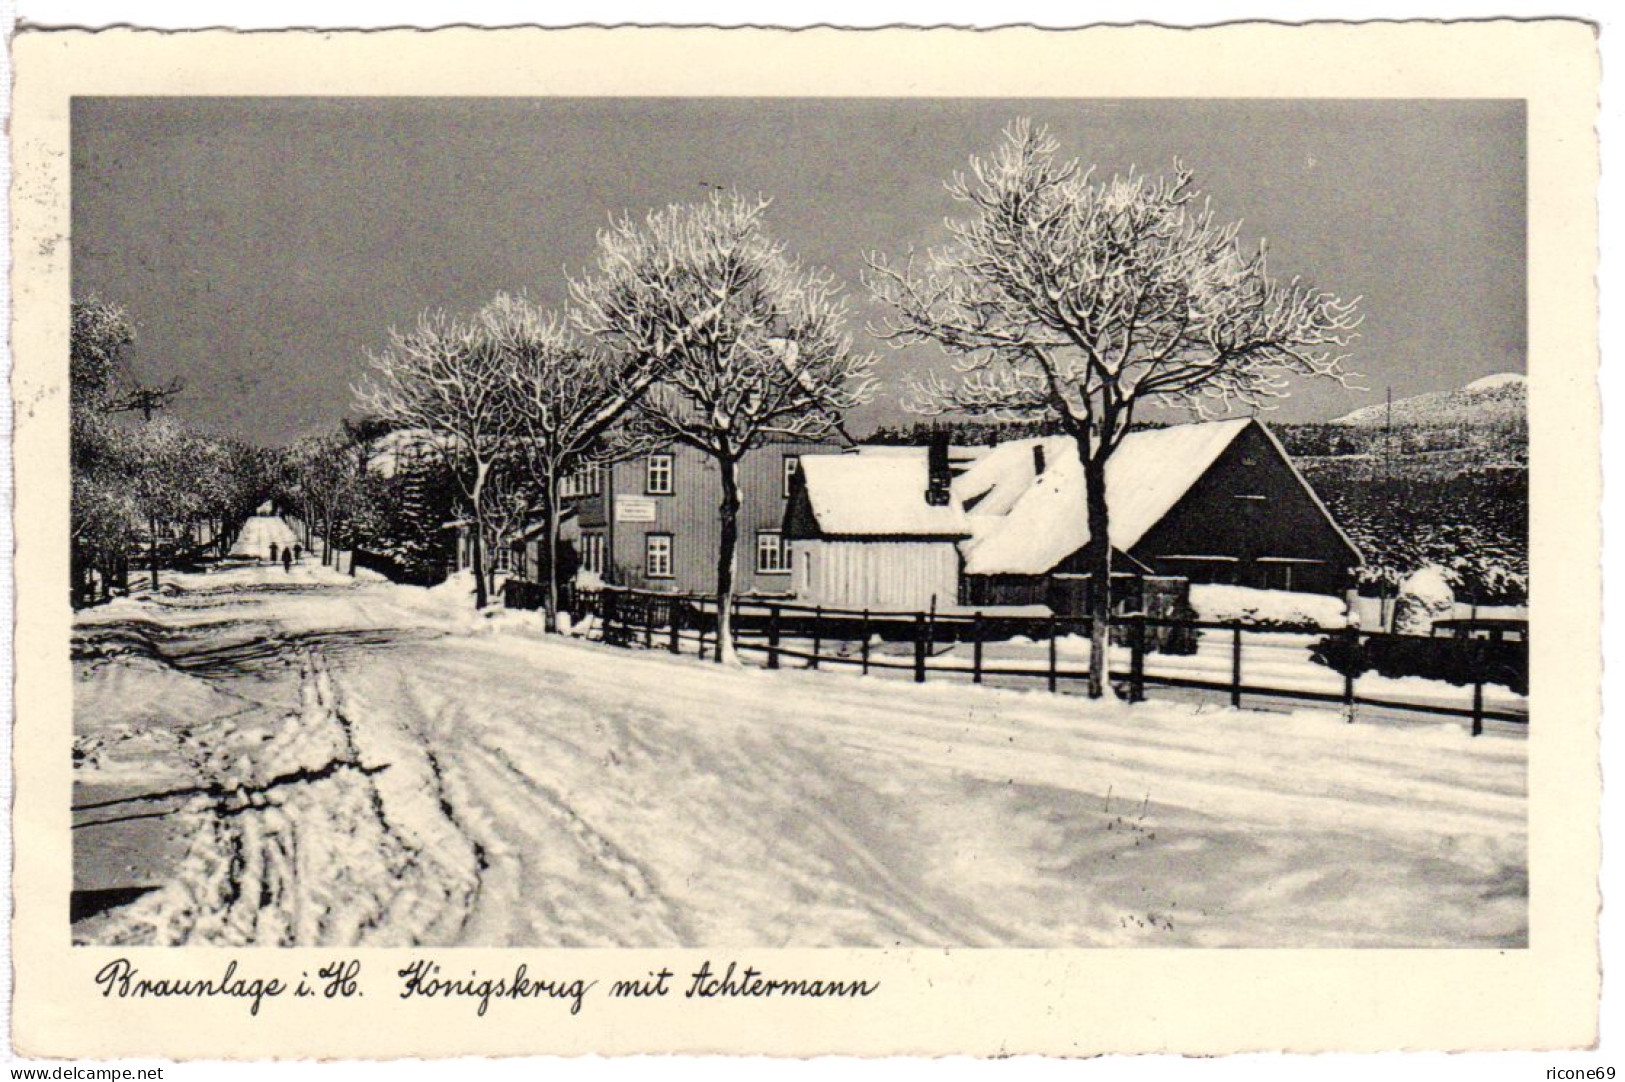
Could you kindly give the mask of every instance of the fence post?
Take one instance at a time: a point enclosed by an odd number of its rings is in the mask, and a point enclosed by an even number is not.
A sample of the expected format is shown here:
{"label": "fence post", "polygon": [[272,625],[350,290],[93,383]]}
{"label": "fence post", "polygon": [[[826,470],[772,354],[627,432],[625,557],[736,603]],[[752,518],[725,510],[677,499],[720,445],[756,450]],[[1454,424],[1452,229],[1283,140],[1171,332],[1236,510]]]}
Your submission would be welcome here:
{"label": "fence post", "polygon": [[815,609],[813,635],[813,645],[809,666],[813,670],[818,669],[822,642],[822,624],[823,614],[821,605],[816,605]]}
{"label": "fence post", "polygon": [[1471,735],[1475,737],[1481,735],[1483,730],[1483,714],[1485,650],[1478,644],[1479,640],[1473,639],[1474,645],[1472,649],[1474,677],[1473,710]]}
{"label": "fence post", "polygon": [[981,611],[976,611],[973,617],[973,683],[980,685],[983,681],[983,652],[984,648],[983,619]]}
{"label": "fence post", "polygon": [[779,654],[780,638],[780,606],[774,604],[770,609],[768,636],[768,651],[766,668],[776,671],[780,666]]}
{"label": "fence post", "polygon": [[1137,703],[1144,700],[1144,677],[1146,642],[1146,617],[1141,613],[1131,617],[1131,637],[1130,702]]}
{"label": "fence post", "polygon": [[645,598],[643,606],[644,638],[644,648],[653,650],[653,633],[655,610],[654,598]]}
{"label": "fence post", "polygon": [[870,664],[870,617],[869,610],[864,608],[860,627],[861,633],[861,675],[868,675]]}
{"label": "fence post", "polygon": [[1241,657],[1242,649],[1241,638],[1242,630],[1240,621],[1232,621],[1232,653],[1231,706],[1238,709],[1241,704]]}
{"label": "fence post", "polygon": [[1048,660],[1047,681],[1048,691],[1054,693],[1057,689],[1057,623],[1056,618],[1052,612],[1048,626]]}
{"label": "fence post", "polygon": [[1346,630],[1347,656],[1344,677],[1343,699],[1347,722],[1351,724],[1355,721],[1355,693],[1354,686],[1356,669],[1358,662],[1360,639],[1360,629],[1352,626]]}
{"label": "fence post", "polygon": [[679,617],[680,607],[675,600],[669,605],[669,651],[675,655],[680,653],[680,638]]}
{"label": "fence post", "polygon": [[914,678],[916,683],[924,683],[926,678],[925,669],[926,647],[926,618],[924,613],[916,613],[915,624],[915,641]]}

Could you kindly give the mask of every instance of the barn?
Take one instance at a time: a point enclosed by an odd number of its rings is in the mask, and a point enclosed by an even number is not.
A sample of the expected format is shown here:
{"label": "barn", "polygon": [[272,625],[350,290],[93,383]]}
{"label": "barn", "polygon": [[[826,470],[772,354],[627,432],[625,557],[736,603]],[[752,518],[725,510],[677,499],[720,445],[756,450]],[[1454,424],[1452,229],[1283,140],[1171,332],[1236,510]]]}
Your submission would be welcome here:
{"label": "barn", "polygon": [[[1332,594],[1345,590],[1362,556],[1294,465],[1273,433],[1257,419],[1237,419],[1137,431],[1127,436],[1106,467],[1113,546],[1121,565],[1134,574],[1185,578],[1194,583],[1219,583]],[[1085,587],[1082,549],[1089,540],[1082,469],[1073,440],[1065,436],[1004,442],[991,450],[953,482],[953,498],[965,511],[972,535],[963,545],[966,602],[973,603],[1049,600]],[[1081,597],[1067,597],[1061,607],[1071,610],[1081,605]]]}
{"label": "barn", "polygon": [[804,458],[785,516],[785,536],[790,550],[792,591],[804,603],[855,610],[914,611],[951,607],[957,602],[960,573],[959,543],[971,537],[968,520],[952,496],[947,446],[939,442],[926,454],[868,454],[855,452]]}

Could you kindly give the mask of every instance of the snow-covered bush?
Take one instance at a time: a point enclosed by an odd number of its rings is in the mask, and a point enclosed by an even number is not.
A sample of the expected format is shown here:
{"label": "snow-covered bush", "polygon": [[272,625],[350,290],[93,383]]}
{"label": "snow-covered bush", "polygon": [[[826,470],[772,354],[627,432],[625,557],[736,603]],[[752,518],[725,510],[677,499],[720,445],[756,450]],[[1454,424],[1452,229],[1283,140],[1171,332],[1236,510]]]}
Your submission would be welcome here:
{"label": "snow-covered bush", "polygon": [[1190,587],[1190,601],[1201,621],[1236,622],[1255,627],[1290,626],[1340,627],[1346,623],[1346,609],[1344,599],[1325,595],[1212,584],[1207,585],[1195,584]]}
{"label": "snow-covered bush", "polygon": [[1414,635],[1431,635],[1435,621],[1449,618],[1454,612],[1455,593],[1445,569],[1434,564],[1422,568],[1408,576],[1401,585],[1395,605],[1394,628],[1396,633]]}

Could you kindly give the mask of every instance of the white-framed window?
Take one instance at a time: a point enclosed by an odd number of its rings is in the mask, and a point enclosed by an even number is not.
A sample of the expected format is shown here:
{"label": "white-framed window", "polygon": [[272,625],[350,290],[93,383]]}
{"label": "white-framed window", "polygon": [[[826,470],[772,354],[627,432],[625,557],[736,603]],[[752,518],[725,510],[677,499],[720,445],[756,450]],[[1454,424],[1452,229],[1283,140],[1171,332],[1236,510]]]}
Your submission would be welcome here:
{"label": "white-framed window", "polygon": [[583,531],[580,538],[581,545],[580,552],[582,569],[597,575],[603,576],[605,569],[605,558],[604,534],[600,531]]}
{"label": "white-framed window", "polygon": [[645,491],[646,495],[673,495],[673,455],[669,453],[652,453],[647,457]]}
{"label": "white-framed window", "polygon": [[758,531],[756,535],[756,568],[759,573],[768,574],[786,574],[790,572],[789,551],[779,531]]}
{"label": "white-framed window", "polygon": [[646,576],[651,579],[668,579],[673,577],[672,545],[673,539],[671,534],[651,533],[645,536]]}
{"label": "white-framed window", "polygon": [[493,554],[493,570],[497,573],[506,573],[510,571],[512,550],[507,543],[497,545]]}
{"label": "white-framed window", "polygon": [[782,494],[786,498],[790,496],[794,480],[800,469],[800,455],[785,455],[782,462],[783,478]]}
{"label": "white-framed window", "polygon": [[604,467],[600,464],[589,464],[582,467],[563,479],[560,485],[560,495],[566,498],[597,495],[603,491]]}

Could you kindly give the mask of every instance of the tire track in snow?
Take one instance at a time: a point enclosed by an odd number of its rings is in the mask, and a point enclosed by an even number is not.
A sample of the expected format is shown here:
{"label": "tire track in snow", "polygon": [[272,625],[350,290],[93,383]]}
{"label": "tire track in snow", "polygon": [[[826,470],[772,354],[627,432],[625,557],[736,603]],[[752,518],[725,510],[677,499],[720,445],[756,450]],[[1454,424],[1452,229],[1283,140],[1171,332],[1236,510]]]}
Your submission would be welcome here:
{"label": "tire track in snow", "polygon": [[471,851],[458,852],[455,831],[412,807],[412,795],[424,796],[412,763],[396,760],[376,761],[341,708],[324,658],[313,650],[303,660],[299,685],[299,710],[284,716],[273,731],[221,732],[222,745],[203,762],[215,794],[192,799],[182,810],[193,836],[175,876],[161,888],[112,915],[93,935],[103,943],[249,945],[391,945],[444,940],[447,928],[459,928],[477,880]]}
{"label": "tire track in snow", "polygon": [[410,676],[401,683],[421,740],[441,746],[429,753],[444,784],[448,816],[487,852],[490,866],[483,876],[475,914],[465,929],[464,944],[511,943],[577,945],[635,942],[641,945],[677,945],[689,940],[673,904],[661,893],[651,872],[608,834],[591,823],[557,790],[522,767],[505,750],[488,742],[464,704],[452,702],[442,693],[430,690],[424,677]]}

